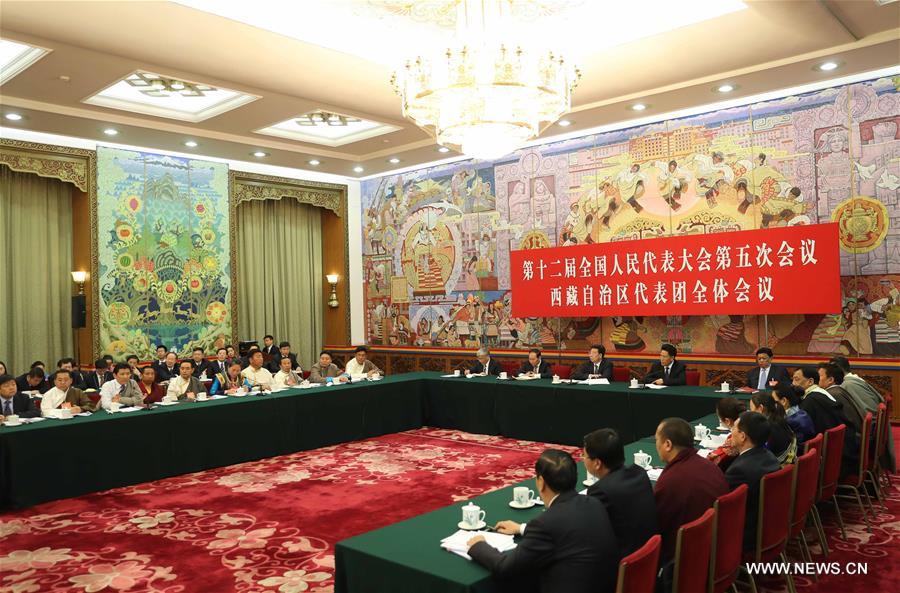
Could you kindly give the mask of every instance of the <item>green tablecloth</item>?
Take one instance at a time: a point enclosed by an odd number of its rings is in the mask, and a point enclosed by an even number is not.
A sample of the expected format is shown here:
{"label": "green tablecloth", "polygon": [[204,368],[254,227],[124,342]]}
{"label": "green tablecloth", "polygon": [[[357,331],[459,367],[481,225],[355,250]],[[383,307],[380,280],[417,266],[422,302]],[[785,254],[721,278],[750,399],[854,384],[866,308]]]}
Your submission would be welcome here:
{"label": "green tablecloth", "polygon": [[657,390],[631,390],[623,383],[599,386],[552,384],[550,380],[501,381],[493,377],[442,378],[439,373],[421,372],[388,377],[380,381],[305,390],[294,389],[262,397],[251,396],[193,403],[113,415],[102,412],[83,418],[45,421],[19,427],[0,427],[0,508],[19,507],[167,477],[417,428],[423,425],[458,429],[481,434],[499,434],[519,439],[580,446],[584,434],[599,427],[616,428],[627,442],[653,434],[660,418],[673,415],[690,418],[711,412],[719,395],[712,388],[686,387]]}
{"label": "green tablecloth", "polygon": [[176,405],[126,413],[109,414],[102,411],[89,416],[63,420],[50,419],[18,427],[0,427],[0,508],[18,507],[187,473],[421,427],[423,423],[422,391],[424,374],[410,374],[376,381],[304,390],[294,389],[264,396],[250,396]]}
{"label": "green tablecloth", "polygon": [[[335,593],[419,592],[440,593],[473,593],[494,592],[499,589],[488,571],[479,565],[443,550],[438,544],[441,539],[454,533],[461,518],[462,502],[339,542],[335,550],[336,574]],[[512,498],[512,489],[518,485],[536,489],[533,478],[520,483],[488,493],[472,500],[486,512],[485,522],[490,525],[505,519],[526,522],[541,512],[544,507],[538,506],[525,510],[512,509],[507,505]],[[625,448],[626,465],[632,465],[634,453],[641,451],[651,455],[651,464],[655,467],[663,466],[656,451],[654,437],[650,436],[628,444]],[[707,414],[695,420],[692,425],[702,423],[711,428],[718,426],[716,414]],[[579,463],[579,490],[586,488],[582,481],[587,477],[584,465]]]}

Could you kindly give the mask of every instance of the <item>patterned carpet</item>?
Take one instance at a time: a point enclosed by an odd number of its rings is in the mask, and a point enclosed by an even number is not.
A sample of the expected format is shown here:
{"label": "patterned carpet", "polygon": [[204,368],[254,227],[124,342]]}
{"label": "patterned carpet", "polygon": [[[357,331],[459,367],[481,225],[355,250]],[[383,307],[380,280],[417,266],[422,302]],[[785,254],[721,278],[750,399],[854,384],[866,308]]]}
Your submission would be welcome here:
{"label": "patterned carpet", "polygon": [[[148,483],[46,504],[0,517],[0,593],[129,591],[136,593],[321,592],[333,590],[333,546],[337,541],[532,477],[534,459],[544,444],[444,430],[423,429]],[[900,484],[888,501],[888,512],[881,512],[871,535],[858,522],[859,516],[847,510],[848,542],[835,539],[838,530],[827,526],[833,554],[828,561],[869,561],[868,577],[824,577],[817,583],[798,577],[800,591],[893,590],[898,577],[889,560],[900,552]]]}

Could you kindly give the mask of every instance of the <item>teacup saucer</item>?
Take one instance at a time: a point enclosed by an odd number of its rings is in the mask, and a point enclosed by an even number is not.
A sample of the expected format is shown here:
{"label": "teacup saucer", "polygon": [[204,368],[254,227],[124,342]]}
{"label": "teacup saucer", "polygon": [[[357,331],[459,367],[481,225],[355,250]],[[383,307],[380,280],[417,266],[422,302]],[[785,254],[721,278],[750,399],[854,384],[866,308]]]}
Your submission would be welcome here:
{"label": "teacup saucer", "polygon": [[533,499],[524,505],[519,504],[513,500],[508,503],[510,507],[517,509],[526,509],[534,507],[537,503]]}
{"label": "teacup saucer", "polygon": [[481,521],[475,526],[471,526],[468,524],[461,521],[458,523],[458,527],[464,530],[475,531],[483,529],[486,525],[485,521]]}
{"label": "teacup saucer", "polygon": [[157,403],[157,405],[164,406],[168,406],[175,405],[180,402],[174,401],[176,402],[165,401],[161,401]]}
{"label": "teacup saucer", "polygon": [[13,423],[9,422],[4,422],[3,424],[6,426],[11,427],[15,427],[23,425],[23,422],[20,421],[18,422]]}

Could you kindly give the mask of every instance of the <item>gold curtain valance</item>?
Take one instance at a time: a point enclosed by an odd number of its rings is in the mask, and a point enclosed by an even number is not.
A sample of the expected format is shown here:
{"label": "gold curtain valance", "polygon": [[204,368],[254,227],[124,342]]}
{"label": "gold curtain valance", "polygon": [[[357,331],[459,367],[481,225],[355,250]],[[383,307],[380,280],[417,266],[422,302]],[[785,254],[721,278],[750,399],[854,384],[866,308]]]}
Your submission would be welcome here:
{"label": "gold curtain valance", "polygon": [[346,203],[345,198],[346,186],[335,184],[307,181],[233,171],[231,173],[232,186],[231,195],[233,208],[245,201],[273,199],[292,198],[302,203],[327,209],[335,213],[338,217],[343,217],[346,211]]}
{"label": "gold curtain valance", "polygon": [[4,139],[0,139],[0,162],[15,171],[35,174],[41,177],[57,179],[64,182],[73,184],[84,192],[89,193],[93,182],[91,168],[93,151]]}

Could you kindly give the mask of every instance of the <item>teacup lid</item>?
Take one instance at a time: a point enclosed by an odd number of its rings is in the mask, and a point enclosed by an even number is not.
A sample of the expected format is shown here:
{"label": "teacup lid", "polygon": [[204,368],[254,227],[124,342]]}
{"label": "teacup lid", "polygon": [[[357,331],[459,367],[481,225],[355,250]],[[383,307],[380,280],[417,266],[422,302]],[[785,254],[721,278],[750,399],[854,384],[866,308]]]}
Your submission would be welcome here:
{"label": "teacup lid", "polygon": [[472,502],[470,501],[466,505],[465,504],[463,508],[480,508]]}

